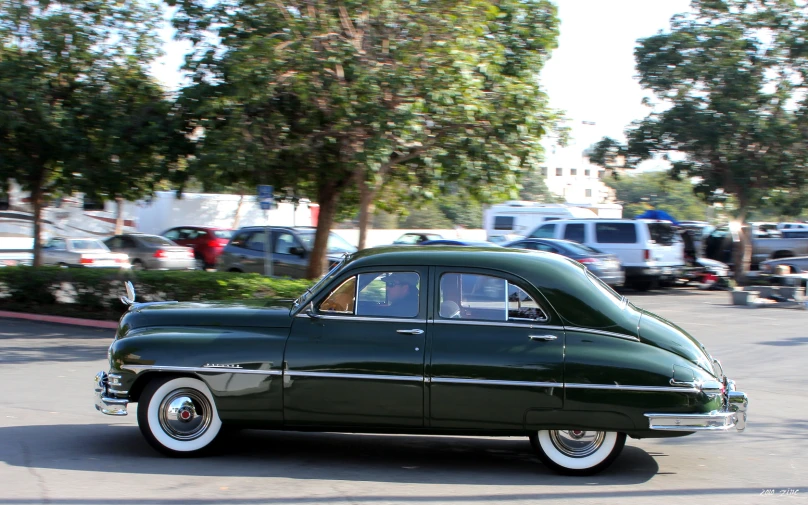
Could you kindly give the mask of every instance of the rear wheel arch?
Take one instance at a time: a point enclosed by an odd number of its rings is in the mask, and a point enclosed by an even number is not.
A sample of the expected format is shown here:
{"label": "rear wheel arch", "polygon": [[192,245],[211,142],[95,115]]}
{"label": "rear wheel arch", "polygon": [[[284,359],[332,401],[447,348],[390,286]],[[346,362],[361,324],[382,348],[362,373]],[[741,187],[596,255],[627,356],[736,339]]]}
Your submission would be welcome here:
{"label": "rear wheel arch", "polygon": [[791,251],[782,250],[774,252],[772,256],[771,259],[779,259],[789,257],[793,257],[794,255]]}

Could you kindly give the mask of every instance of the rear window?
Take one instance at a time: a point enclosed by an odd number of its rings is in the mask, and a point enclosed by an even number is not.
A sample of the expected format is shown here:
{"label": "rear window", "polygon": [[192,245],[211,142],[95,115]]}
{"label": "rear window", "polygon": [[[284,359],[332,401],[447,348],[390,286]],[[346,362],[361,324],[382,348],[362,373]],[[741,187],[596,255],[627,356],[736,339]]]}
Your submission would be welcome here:
{"label": "rear window", "polygon": [[514,222],[514,216],[495,216],[494,221],[494,230],[512,230]]}
{"label": "rear window", "polygon": [[635,223],[595,223],[595,229],[596,241],[599,243],[636,243],[637,239],[636,228]]}
{"label": "rear window", "polygon": [[651,240],[658,244],[668,246],[672,245],[675,240],[675,233],[673,227],[668,223],[648,223],[648,227]]}
{"label": "rear window", "polygon": [[216,238],[223,239],[227,239],[229,240],[232,236],[232,231],[228,230],[216,230],[212,232],[214,234]]}

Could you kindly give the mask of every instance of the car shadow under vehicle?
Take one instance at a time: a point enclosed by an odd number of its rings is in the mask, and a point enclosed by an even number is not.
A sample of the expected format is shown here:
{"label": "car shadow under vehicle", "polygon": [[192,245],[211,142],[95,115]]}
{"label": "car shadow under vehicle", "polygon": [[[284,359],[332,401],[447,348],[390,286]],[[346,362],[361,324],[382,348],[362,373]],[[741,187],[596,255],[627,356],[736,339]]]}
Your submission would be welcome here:
{"label": "car shadow under vehicle", "polygon": [[[0,459],[9,465],[79,471],[204,476],[272,477],[307,480],[356,480],[398,483],[425,483],[491,485],[554,485],[583,482],[581,478],[559,476],[543,465],[534,454],[527,439],[519,437],[507,438],[381,435],[245,430],[223,435],[208,456],[186,459],[179,466],[176,459],[162,456],[147,445],[136,426],[119,424],[105,425],[76,425],[22,426],[0,428]],[[615,463],[599,475],[584,478],[588,484],[631,485],[649,481],[660,470],[654,458],[642,449],[628,445]]]}

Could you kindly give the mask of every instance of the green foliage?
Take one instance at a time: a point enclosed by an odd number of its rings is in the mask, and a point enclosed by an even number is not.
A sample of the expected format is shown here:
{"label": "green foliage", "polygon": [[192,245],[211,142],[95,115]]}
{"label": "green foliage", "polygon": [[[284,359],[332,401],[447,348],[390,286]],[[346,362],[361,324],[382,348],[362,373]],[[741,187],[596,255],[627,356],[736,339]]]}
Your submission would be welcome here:
{"label": "green foliage", "polygon": [[803,187],[808,157],[808,46],[805,42],[808,28],[805,6],[792,1],[736,0],[695,0],[692,4],[694,13],[673,17],[670,31],[640,40],[635,55],[641,84],[656,95],[665,106],[629,127],[627,146],[608,138],[598,144],[592,160],[605,167],[613,166],[622,156],[628,168],[650,157],[672,155],[672,175],[700,178],[694,189],[703,199],[710,200],[721,190],[735,196],[740,215],[759,205],[773,190],[784,189],[797,193]]}
{"label": "green foliage", "polygon": [[624,205],[623,216],[628,217],[634,217],[649,209],[664,210],[679,220],[707,220],[708,206],[693,193],[693,184],[688,181],[672,180],[666,172],[645,172],[622,177],[618,179],[608,178],[603,181],[615,190],[616,199]]}
{"label": "green foliage", "polygon": [[[377,194],[386,200],[402,196],[402,202],[432,198],[454,183],[482,202],[510,195],[522,175],[538,169],[542,150],[539,140],[556,119],[535,79],[557,42],[556,8],[547,0],[461,1],[417,2],[382,0],[332,3],[295,0],[267,3],[237,0],[230,2],[170,2],[179,8],[174,22],[181,35],[197,44],[188,61],[196,83],[182,92],[181,102],[188,132],[204,127],[204,136],[198,138],[195,166],[188,172],[205,182],[227,184],[263,182],[290,188],[320,203],[320,219],[309,274],[319,275],[329,226],[340,208],[358,205],[358,184],[367,184],[376,192],[392,179],[407,191]],[[219,38],[211,46],[204,42],[212,26]]]}
{"label": "green foliage", "polygon": [[125,293],[123,283],[130,279],[135,287],[138,301],[162,301],[166,300],[195,301],[276,299],[294,299],[311,286],[311,281],[269,278],[256,274],[238,274],[222,272],[182,271],[126,271],[95,269],[66,269],[54,267],[8,267],[0,269],[0,309],[30,311],[41,313],[56,313],[101,318],[119,317],[124,308],[118,298]]}
{"label": "green foliage", "polygon": [[[140,149],[139,134],[119,128],[107,132],[111,112],[120,109],[125,111],[120,119],[128,123],[130,110],[119,107],[119,103],[131,99],[132,90],[142,87],[146,74],[143,70],[158,54],[157,24],[161,21],[159,8],[144,1],[61,1],[7,0],[0,3],[0,182],[14,179],[31,194],[34,210],[35,264],[39,263],[40,209],[48,197],[71,191],[75,184],[83,188],[93,188],[86,172],[94,159],[107,161],[116,152],[108,150],[101,157],[96,151],[107,134],[123,136],[114,144]],[[120,90],[110,75],[128,71],[129,84]],[[98,103],[99,94],[107,93],[108,87],[119,91],[114,100]],[[128,175],[125,170],[105,179],[127,180]],[[93,111],[99,112],[104,121],[93,121]],[[105,164],[99,171],[110,170]]]}

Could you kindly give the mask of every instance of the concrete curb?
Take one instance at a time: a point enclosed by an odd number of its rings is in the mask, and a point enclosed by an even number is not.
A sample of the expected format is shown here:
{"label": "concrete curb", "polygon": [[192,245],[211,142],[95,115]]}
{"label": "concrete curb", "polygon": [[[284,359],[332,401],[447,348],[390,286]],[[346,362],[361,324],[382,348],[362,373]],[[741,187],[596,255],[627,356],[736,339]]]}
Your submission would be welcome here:
{"label": "concrete curb", "polygon": [[4,311],[0,311],[0,318],[18,319],[49,323],[73,325],[99,328],[116,329],[119,324],[115,321],[109,321],[85,319],[68,317],[35,314]]}

